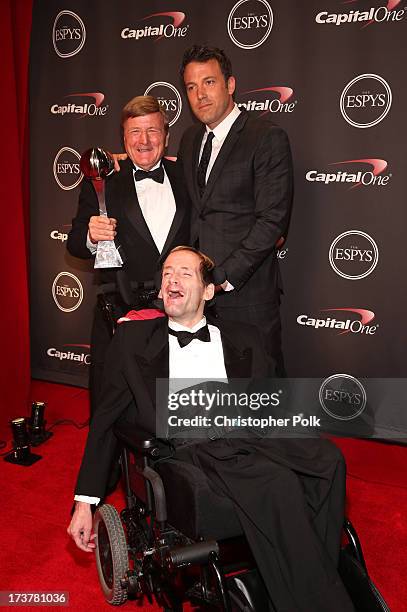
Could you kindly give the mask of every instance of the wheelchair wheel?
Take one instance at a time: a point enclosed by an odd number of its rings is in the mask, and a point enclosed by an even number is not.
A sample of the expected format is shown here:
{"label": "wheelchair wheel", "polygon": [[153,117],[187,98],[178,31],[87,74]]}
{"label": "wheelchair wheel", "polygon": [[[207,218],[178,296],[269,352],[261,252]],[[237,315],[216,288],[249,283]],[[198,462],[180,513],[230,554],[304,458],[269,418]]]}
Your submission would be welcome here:
{"label": "wheelchair wheel", "polygon": [[96,535],[96,561],[98,574],[103,593],[107,602],[113,605],[120,605],[127,600],[127,590],[121,587],[121,580],[126,577],[126,573],[129,568],[128,552],[126,539],[120,517],[116,509],[111,505],[106,504],[98,508],[94,517],[94,531]]}

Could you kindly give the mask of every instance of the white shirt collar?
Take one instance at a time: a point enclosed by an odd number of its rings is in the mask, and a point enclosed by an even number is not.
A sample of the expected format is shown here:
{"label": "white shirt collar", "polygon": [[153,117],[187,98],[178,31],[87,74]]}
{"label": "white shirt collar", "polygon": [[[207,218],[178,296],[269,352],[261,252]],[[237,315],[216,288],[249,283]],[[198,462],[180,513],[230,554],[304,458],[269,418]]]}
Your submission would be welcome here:
{"label": "white shirt collar", "polygon": [[206,319],[205,315],[202,319],[191,328],[182,325],[170,319],[168,320],[168,324],[169,328],[175,331],[187,331],[193,333],[194,333],[206,325]]}
{"label": "white shirt collar", "polygon": [[240,115],[241,111],[235,103],[233,108],[229,114],[223,119],[221,123],[212,130],[206,125],[206,131],[208,134],[211,130],[213,132],[216,139],[221,142],[225,139],[237,117]]}

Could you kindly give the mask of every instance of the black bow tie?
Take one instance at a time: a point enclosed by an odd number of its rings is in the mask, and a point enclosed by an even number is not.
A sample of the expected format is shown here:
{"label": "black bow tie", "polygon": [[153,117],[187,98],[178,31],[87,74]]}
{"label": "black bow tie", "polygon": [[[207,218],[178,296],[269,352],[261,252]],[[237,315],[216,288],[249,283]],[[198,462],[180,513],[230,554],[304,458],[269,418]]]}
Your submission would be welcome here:
{"label": "black bow tie", "polygon": [[139,169],[135,169],[135,180],[140,181],[149,178],[157,182],[162,184],[164,180],[164,170],[161,164],[159,167],[151,171],[147,171]]}
{"label": "black bow tie", "polygon": [[182,348],[190,343],[193,339],[197,339],[204,342],[210,342],[210,335],[209,330],[207,324],[193,333],[191,332],[181,330],[179,331],[175,331],[169,327],[168,330],[169,334],[177,337],[179,345]]}

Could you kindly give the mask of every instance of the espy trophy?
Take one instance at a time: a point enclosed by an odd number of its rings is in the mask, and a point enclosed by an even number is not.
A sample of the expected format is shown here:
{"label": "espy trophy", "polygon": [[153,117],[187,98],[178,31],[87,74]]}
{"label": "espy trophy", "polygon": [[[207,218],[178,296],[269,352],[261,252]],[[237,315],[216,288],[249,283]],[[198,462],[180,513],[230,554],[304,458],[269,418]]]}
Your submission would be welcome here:
{"label": "espy trophy", "polygon": [[[101,148],[90,148],[83,153],[80,160],[80,167],[82,172],[87,179],[91,180],[97,196],[99,205],[99,215],[107,217],[107,212],[105,198],[105,178],[114,170],[114,161],[111,155]],[[119,253],[113,240],[98,241],[94,268],[115,268],[122,267],[123,261]]]}

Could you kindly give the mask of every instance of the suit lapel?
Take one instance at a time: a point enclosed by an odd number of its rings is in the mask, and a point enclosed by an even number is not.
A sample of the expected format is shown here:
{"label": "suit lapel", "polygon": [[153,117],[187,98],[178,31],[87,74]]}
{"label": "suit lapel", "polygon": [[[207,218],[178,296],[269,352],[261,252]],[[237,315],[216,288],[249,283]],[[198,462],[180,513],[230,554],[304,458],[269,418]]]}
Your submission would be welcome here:
{"label": "suit lapel", "polygon": [[207,184],[201,202],[202,208],[204,207],[225,165],[230,154],[233,149],[246,122],[248,118],[248,114],[242,111],[233,124],[221,148],[214,164],[211,170]]}
{"label": "suit lapel", "polygon": [[134,230],[144,238],[144,240],[151,242],[155,246],[154,241],[141,211],[134,183],[133,169],[131,162],[126,165],[126,169],[121,171],[123,173],[123,179],[120,183],[120,200],[122,203],[123,211]]}

